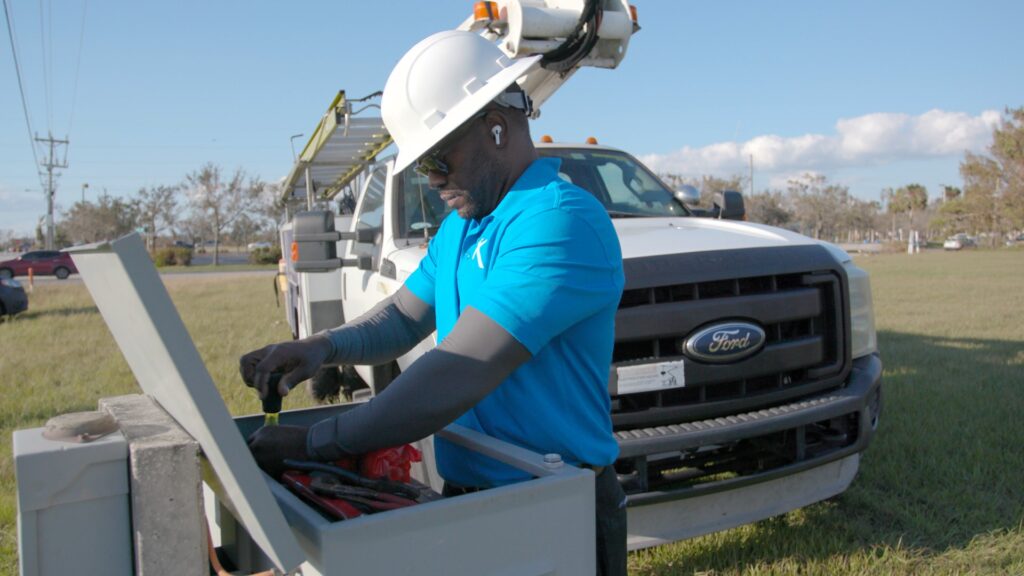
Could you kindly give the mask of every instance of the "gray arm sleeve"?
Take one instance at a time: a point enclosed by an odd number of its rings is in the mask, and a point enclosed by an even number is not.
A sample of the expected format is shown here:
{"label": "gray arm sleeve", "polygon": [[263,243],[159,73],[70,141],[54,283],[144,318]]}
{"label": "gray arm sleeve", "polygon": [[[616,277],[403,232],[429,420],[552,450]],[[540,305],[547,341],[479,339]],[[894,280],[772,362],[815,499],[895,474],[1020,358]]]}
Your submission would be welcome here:
{"label": "gray arm sleeve", "polygon": [[394,295],[382,301],[360,317],[337,328],[324,332],[334,349],[325,364],[359,364],[376,365],[391,361],[406,353],[435,330],[433,309],[403,285]]}
{"label": "gray arm sleeve", "polygon": [[417,441],[443,428],[487,396],[517,368],[531,357],[529,351],[502,327],[478,310],[468,306],[450,333],[441,344],[417,360],[379,395],[363,405],[320,422],[311,427],[307,439],[307,452],[320,460],[334,460],[345,456]]}

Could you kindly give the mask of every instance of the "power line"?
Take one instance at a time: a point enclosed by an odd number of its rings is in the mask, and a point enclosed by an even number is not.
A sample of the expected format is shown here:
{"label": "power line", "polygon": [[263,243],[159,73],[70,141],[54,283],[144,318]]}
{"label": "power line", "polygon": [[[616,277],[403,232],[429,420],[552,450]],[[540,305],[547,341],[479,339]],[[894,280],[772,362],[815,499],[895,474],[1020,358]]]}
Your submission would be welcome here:
{"label": "power line", "polygon": [[9,37],[12,51],[12,56],[14,60],[15,68],[25,121],[30,144],[37,173],[39,164],[33,134],[31,127],[30,118],[25,97],[20,68],[20,64],[18,60],[12,25],[11,15],[8,4],[8,0],[3,0],[4,9]]}
{"label": "power line", "polygon": [[80,67],[83,49],[88,0],[84,0],[83,4],[82,21],[80,31],[80,38],[75,73],[72,95],[71,111],[67,133],[70,134],[73,124],[77,99],[77,93],[79,78]]}

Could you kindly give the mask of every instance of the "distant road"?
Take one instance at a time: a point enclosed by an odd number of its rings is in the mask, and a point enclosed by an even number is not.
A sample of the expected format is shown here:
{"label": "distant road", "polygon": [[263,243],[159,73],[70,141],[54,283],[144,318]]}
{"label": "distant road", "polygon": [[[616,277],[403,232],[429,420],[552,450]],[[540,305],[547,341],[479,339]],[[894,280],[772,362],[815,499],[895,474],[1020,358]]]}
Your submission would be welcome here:
{"label": "distant road", "polygon": [[[243,276],[265,276],[270,277],[276,274],[276,270],[209,270],[212,263],[212,255],[197,255],[192,262],[196,266],[202,266],[205,270],[161,273],[162,277],[169,280],[186,279],[201,277],[206,278],[222,278],[228,276],[236,277]],[[51,275],[39,275],[34,277],[34,284],[39,285],[54,283],[80,283],[82,278],[77,274],[72,274],[67,280],[59,280]],[[245,263],[247,259],[247,254],[221,254],[220,260],[222,264],[232,264]],[[0,252],[0,262],[15,258],[19,254]],[[19,282],[27,283],[27,276],[18,276]]]}
{"label": "distant road", "polygon": [[[277,272],[273,270],[225,270],[219,271],[176,272],[160,273],[165,282],[201,278],[215,279],[229,277],[263,276],[271,279]],[[81,283],[81,278],[78,274],[74,274],[65,280],[60,280],[53,276],[35,276],[34,285],[44,285],[56,283],[66,283],[70,284]],[[23,285],[27,283],[27,277],[21,276],[17,278]]]}

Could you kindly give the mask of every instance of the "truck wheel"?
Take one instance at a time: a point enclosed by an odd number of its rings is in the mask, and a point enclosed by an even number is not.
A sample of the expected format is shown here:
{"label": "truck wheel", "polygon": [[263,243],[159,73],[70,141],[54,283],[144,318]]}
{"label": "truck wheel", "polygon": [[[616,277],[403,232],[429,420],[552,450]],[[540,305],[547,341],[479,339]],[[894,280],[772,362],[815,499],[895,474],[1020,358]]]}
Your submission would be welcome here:
{"label": "truck wheel", "polygon": [[70,269],[63,267],[59,267],[54,270],[54,274],[58,279],[63,280],[67,279],[70,275]]}
{"label": "truck wheel", "polygon": [[14,274],[12,269],[8,268],[0,268],[0,279],[8,279],[13,278]]}
{"label": "truck wheel", "polygon": [[352,366],[344,366],[339,369],[332,367],[324,368],[317,372],[307,383],[307,390],[310,396],[319,403],[326,404],[339,402],[351,402],[356,391],[362,389],[368,389],[367,385],[358,374]]}
{"label": "truck wheel", "polygon": [[336,402],[339,396],[339,392],[341,387],[341,377],[338,368],[333,366],[322,368],[313,375],[307,382],[307,390],[310,396],[317,402],[321,404],[326,404]]}
{"label": "truck wheel", "polygon": [[345,401],[353,401],[355,394],[358,390],[368,390],[369,388],[353,367],[347,365],[342,368],[341,375],[341,398]]}
{"label": "truck wheel", "polygon": [[393,361],[387,364],[373,367],[373,381],[372,386],[374,396],[378,395],[402,372],[396,362]]}

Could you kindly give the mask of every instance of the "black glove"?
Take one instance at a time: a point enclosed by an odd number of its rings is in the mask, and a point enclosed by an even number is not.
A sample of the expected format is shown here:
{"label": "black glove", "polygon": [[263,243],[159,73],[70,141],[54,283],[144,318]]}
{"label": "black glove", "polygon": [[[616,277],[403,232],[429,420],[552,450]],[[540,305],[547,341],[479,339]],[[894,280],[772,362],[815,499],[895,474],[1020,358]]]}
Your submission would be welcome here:
{"label": "black glove", "polygon": [[240,372],[244,382],[257,390],[261,399],[266,398],[272,372],[283,374],[278,384],[278,392],[282,397],[287,395],[291,389],[303,381],[313,376],[330,355],[333,349],[329,340],[324,336],[314,336],[303,340],[278,343],[247,353],[240,358]]}
{"label": "black glove", "polygon": [[280,425],[278,426],[265,426],[260,428],[249,437],[248,442],[249,447],[259,467],[276,479],[286,470],[282,461],[286,459],[310,460],[306,450],[306,443],[308,428],[303,426]]}

